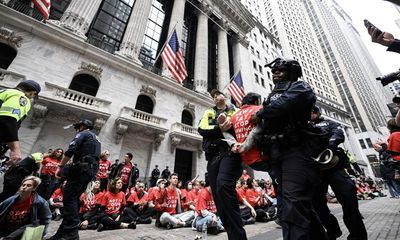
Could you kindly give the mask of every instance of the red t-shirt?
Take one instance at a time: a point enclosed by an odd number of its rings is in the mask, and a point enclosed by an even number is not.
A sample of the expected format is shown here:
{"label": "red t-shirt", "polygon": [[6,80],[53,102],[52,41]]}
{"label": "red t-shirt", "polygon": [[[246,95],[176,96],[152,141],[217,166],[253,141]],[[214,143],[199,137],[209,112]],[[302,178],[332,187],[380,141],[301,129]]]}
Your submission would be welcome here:
{"label": "red t-shirt", "polygon": [[247,202],[253,207],[257,206],[258,204],[259,206],[259,202],[255,200],[259,197],[259,192],[258,192],[254,189],[247,189],[245,193],[245,197]]}
{"label": "red t-shirt", "polygon": [[104,160],[100,159],[99,163],[99,167],[98,171],[96,175],[97,179],[103,179],[107,178],[107,171],[109,170],[111,163],[108,159]]}
{"label": "red t-shirt", "polygon": [[[246,139],[248,135],[255,126],[251,121],[251,116],[260,110],[263,106],[253,105],[248,105],[241,107],[239,111],[234,114],[231,118],[231,121],[235,132],[236,138],[238,143],[243,143]],[[249,151],[240,154],[243,161],[248,165],[258,162],[262,161],[261,157],[261,153],[259,149],[253,146]]]}
{"label": "red t-shirt", "polygon": [[195,206],[197,202],[199,197],[200,193],[201,190],[197,190],[193,189],[187,194],[187,201],[195,202],[194,203]]}
{"label": "red t-shirt", "polygon": [[63,200],[63,192],[61,188],[59,188],[55,190],[51,196],[51,198],[56,199],[58,199],[61,203]]}
{"label": "red t-shirt", "polygon": [[201,189],[199,195],[198,200],[196,206],[196,213],[200,215],[202,210],[208,210],[209,212],[216,213],[217,211],[212,194],[207,190],[209,189]]}
{"label": "red t-shirt", "polygon": [[169,186],[166,190],[165,198],[163,203],[167,203],[167,206],[164,210],[164,212],[167,212],[172,215],[177,213],[176,211],[178,200],[181,200],[179,199],[178,198],[178,191],[175,187],[175,189],[173,189],[170,187]]}
{"label": "red t-shirt", "polygon": [[128,162],[130,163],[124,164],[124,166],[121,171],[120,176],[124,185],[127,184],[128,184],[129,179],[132,169],[132,163]]}
{"label": "red t-shirt", "polygon": [[397,154],[393,155],[393,159],[397,161],[400,161],[400,132],[394,132],[389,135],[387,150],[394,153],[398,153],[398,156]]}
{"label": "red t-shirt", "polygon": [[49,157],[47,157],[43,159],[42,163],[41,174],[46,175],[55,176],[55,174],[59,164],[60,164],[60,160]]}
{"label": "red t-shirt", "polygon": [[22,202],[17,202],[13,204],[10,208],[10,210],[7,215],[6,218],[4,229],[16,229],[31,223],[31,211],[34,198],[34,193],[32,193],[30,197],[26,200]]}
{"label": "red t-shirt", "polygon": [[128,199],[127,202],[132,202],[136,204],[136,203],[143,202],[147,202],[148,200],[148,194],[145,192],[142,193],[140,197],[137,192],[135,192],[131,194]]}
{"label": "red t-shirt", "polygon": [[80,197],[81,204],[79,213],[84,213],[89,212],[93,210],[96,204],[101,204],[101,199],[104,193],[105,192],[99,192],[95,194],[94,195],[92,199],[87,199],[86,194],[87,193],[82,193],[82,195]]}
{"label": "red t-shirt", "polygon": [[101,206],[105,207],[105,213],[109,215],[116,213],[120,213],[119,212],[121,208],[122,207],[126,205],[125,195],[123,192],[113,193],[107,191],[102,198],[101,202]]}
{"label": "red t-shirt", "polygon": [[243,188],[239,187],[241,188],[236,188],[237,193],[237,197],[240,204],[241,203],[243,202],[243,198],[245,198],[246,192]]}

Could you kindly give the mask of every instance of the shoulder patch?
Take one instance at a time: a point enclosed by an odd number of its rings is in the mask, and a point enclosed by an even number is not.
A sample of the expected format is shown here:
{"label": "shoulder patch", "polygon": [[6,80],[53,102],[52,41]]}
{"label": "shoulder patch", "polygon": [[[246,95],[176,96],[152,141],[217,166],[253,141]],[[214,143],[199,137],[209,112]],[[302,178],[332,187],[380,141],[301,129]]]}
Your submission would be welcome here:
{"label": "shoulder patch", "polygon": [[19,100],[20,107],[21,106],[25,106],[27,103],[27,99],[23,96],[21,96]]}

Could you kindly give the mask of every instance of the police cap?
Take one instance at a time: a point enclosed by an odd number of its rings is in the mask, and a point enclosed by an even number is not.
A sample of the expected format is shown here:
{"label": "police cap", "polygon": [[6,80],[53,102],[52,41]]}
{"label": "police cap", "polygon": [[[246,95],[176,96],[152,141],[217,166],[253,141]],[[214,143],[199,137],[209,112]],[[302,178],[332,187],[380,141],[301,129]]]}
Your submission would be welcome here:
{"label": "police cap", "polygon": [[225,96],[226,95],[217,89],[212,89],[210,93],[210,94],[213,99],[216,94],[221,94]]}
{"label": "police cap", "polygon": [[302,75],[302,69],[298,61],[294,60],[287,60],[280,58],[278,58],[276,59],[270,63],[266,64],[265,67],[268,67],[272,69],[272,73],[273,72],[276,70],[284,70],[290,72],[295,73],[297,77],[301,77]]}
{"label": "police cap", "polygon": [[81,126],[85,126],[86,128],[91,130],[92,128],[93,130],[93,122],[87,119],[83,119],[78,122],[74,124],[74,128],[77,129],[81,128],[79,127]]}
{"label": "police cap", "polygon": [[23,80],[25,81],[21,81],[17,86],[17,87],[21,87],[25,89],[24,90],[32,91],[36,91],[38,95],[40,93],[41,89],[40,85],[35,81],[33,80]]}
{"label": "police cap", "polygon": [[312,109],[312,113],[320,113],[320,108],[316,106],[315,105]]}

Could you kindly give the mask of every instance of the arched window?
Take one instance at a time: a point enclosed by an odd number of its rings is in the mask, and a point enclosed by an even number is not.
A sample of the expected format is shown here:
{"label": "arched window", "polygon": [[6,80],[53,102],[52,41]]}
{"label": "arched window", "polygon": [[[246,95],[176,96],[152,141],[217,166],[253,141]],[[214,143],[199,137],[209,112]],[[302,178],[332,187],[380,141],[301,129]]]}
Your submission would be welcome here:
{"label": "arched window", "polygon": [[94,77],[88,74],[77,74],[73,79],[69,87],[69,89],[70,89],[84,93],[89,95],[96,96],[99,87],[99,83],[97,79]]}
{"label": "arched window", "polygon": [[0,43],[0,68],[7,69],[15,58],[17,54],[17,52],[15,49],[8,45],[3,43]]}
{"label": "arched window", "polygon": [[182,112],[181,123],[191,126],[193,125],[193,117],[191,113],[187,110],[183,110]]}
{"label": "arched window", "polygon": [[152,114],[153,112],[154,104],[151,98],[145,95],[139,95],[137,99],[137,100],[136,104],[135,109]]}

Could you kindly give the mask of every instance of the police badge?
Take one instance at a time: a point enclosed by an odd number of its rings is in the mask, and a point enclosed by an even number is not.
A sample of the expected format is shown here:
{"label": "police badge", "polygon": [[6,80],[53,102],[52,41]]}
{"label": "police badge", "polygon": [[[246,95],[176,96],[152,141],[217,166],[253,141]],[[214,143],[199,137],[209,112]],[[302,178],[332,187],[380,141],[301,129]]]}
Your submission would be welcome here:
{"label": "police badge", "polygon": [[26,105],[27,103],[27,99],[23,96],[21,96],[19,100],[20,107],[21,105],[22,107]]}

